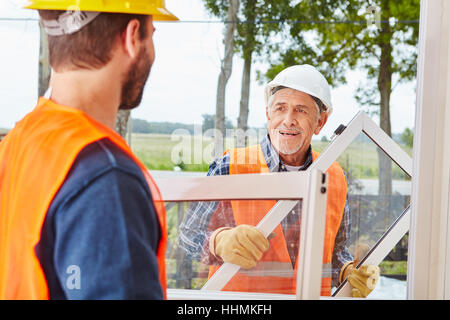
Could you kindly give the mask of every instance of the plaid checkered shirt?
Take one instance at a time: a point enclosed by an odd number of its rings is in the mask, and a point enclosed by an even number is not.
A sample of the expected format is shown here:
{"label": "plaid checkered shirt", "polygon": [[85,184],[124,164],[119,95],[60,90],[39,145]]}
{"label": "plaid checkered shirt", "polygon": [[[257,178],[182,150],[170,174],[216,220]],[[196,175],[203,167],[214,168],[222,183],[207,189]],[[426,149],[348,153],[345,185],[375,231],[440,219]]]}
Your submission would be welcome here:
{"label": "plaid checkered shirt", "polygon": [[[178,245],[185,251],[188,257],[206,264],[220,264],[223,263],[210,253],[209,248],[209,239],[213,231],[219,227],[233,227],[236,225],[232,211],[230,201],[223,201],[221,202],[196,202],[191,204],[188,209],[184,219],[179,228]],[[338,281],[339,273],[343,265],[347,262],[353,259],[347,248],[347,242],[350,232],[350,215],[348,201],[347,197],[344,209],[342,221],[336,237],[333,253],[331,273],[333,286],[338,286]],[[286,238],[286,242],[291,260],[294,266],[297,257],[298,251],[300,229],[301,201],[295,207],[281,222],[284,234],[289,234],[290,236]],[[270,172],[281,172],[288,171],[286,167],[282,162],[277,151],[274,148],[271,143],[268,134],[260,142],[261,149]],[[210,164],[207,176],[222,175],[228,175],[230,168],[230,156],[227,154],[222,157],[217,159]],[[299,168],[299,170],[306,170],[311,164],[313,160],[311,145],[308,151],[308,155],[304,165]],[[213,229],[208,228],[213,212],[218,219]]]}

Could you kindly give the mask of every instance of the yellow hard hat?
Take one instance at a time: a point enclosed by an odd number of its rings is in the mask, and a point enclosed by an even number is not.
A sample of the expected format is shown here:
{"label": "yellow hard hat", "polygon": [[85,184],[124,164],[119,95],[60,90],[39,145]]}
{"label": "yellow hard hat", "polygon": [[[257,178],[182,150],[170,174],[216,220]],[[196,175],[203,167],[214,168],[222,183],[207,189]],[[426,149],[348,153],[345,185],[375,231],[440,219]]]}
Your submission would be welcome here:
{"label": "yellow hard hat", "polygon": [[81,11],[104,12],[121,13],[134,14],[153,15],[153,20],[166,21],[175,21],[179,19],[165,8],[165,0],[130,0],[126,1],[116,0],[28,0],[28,3],[25,4],[24,8],[41,10],[64,10]]}

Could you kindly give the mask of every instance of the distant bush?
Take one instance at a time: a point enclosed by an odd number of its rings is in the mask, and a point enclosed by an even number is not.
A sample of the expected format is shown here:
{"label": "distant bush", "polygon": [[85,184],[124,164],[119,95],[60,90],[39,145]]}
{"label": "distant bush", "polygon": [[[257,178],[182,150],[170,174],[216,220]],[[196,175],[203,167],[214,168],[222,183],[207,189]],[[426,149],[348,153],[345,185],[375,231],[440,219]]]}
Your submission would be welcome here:
{"label": "distant bush", "polygon": [[406,146],[412,148],[413,146],[414,134],[413,130],[409,128],[405,128],[405,129],[401,135],[401,142]]}
{"label": "distant bush", "polygon": [[[146,120],[133,118],[132,121],[132,133],[147,133],[168,134],[172,134],[175,130],[180,129],[186,130],[191,135],[198,133],[194,130],[196,126],[200,127],[200,124],[190,124],[174,122],[150,122]],[[213,129],[215,125],[215,114],[202,114],[203,120],[201,126],[201,133],[205,132],[206,130]],[[227,118],[225,122],[225,129],[233,129],[233,123]]]}
{"label": "distant bush", "polygon": [[183,129],[187,130],[190,134],[194,134],[194,124],[175,123],[171,122],[149,122],[145,120],[140,119],[136,119],[132,118],[132,133],[151,133],[168,134],[172,134],[175,130],[179,129]]}

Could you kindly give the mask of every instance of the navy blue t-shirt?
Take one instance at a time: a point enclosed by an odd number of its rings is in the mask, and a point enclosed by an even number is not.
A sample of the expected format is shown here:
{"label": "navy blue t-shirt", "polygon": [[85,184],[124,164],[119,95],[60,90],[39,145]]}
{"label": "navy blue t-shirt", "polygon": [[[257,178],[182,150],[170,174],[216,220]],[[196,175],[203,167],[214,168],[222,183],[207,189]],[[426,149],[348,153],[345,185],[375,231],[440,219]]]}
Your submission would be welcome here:
{"label": "navy blue t-shirt", "polygon": [[45,219],[41,233],[41,238],[35,250],[44,272],[47,282],[51,299],[163,299],[163,293],[160,285],[156,253],[161,234],[160,227],[148,185],[143,174],[134,161],[108,139],[103,139],[87,146],[79,154],[63,184],[51,204]]}

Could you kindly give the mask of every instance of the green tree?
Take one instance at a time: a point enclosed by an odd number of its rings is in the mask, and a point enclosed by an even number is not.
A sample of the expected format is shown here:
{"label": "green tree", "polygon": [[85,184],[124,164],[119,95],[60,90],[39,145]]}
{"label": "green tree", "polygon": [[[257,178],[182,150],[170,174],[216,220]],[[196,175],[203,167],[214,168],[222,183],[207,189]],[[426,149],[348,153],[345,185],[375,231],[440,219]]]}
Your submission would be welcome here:
{"label": "green tree", "polygon": [[216,156],[223,154],[224,142],[223,136],[225,131],[225,92],[227,83],[232,72],[232,66],[234,50],[235,30],[237,18],[237,13],[239,9],[239,0],[219,0],[216,7],[215,1],[209,0],[205,0],[206,8],[210,10],[215,15],[217,15],[219,11],[222,15],[225,12],[226,21],[224,39],[224,57],[221,63],[221,67],[218,80],[216,100],[216,109],[215,128],[220,132],[222,136],[215,136],[215,143],[214,150]]}
{"label": "green tree", "polygon": [[401,140],[403,144],[411,148],[413,147],[413,144],[414,134],[413,130],[409,128],[405,128],[402,134],[401,135]]}
{"label": "green tree", "polygon": [[135,133],[149,133],[151,132],[150,123],[145,120],[141,119],[132,118],[132,132]]}
{"label": "green tree", "polygon": [[[203,119],[202,126],[202,131],[204,132],[210,129],[214,129],[215,127],[215,114],[202,114]],[[224,125],[225,129],[232,129],[233,127],[231,120],[226,117],[225,116],[225,121]]]}
{"label": "green tree", "polygon": [[[241,92],[239,114],[237,124],[238,132],[243,133],[248,129],[249,101],[252,66],[256,57],[260,57],[266,48],[266,44],[271,36],[280,31],[283,25],[278,23],[272,23],[285,18],[285,6],[289,6],[288,2],[273,0],[239,0],[239,7],[235,21],[226,20],[227,25],[231,23],[236,24],[237,30],[234,41],[234,50],[240,54],[244,62],[242,74]],[[229,15],[229,0],[204,0],[206,9],[214,16],[225,20]],[[244,136],[239,136],[238,141],[244,139]]]}
{"label": "green tree", "polygon": [[194,124],[189,124],[174,122],[149,122],[145,120],[141,119],[132,118],[132,133],[146,133],[169,134],[173,134],[177,130],[181,129],[186,131],[190,134],[194,134],[195,132]]}
{"label": "green tree", "polygon": [[[391,137],[390,98],[393,90],[398,83],[414,80],[416,73],[417,45],[418,38],[419,0],[332,0],[304,0],[289,10],[287,28],[282,43],[276,46],[282,50],[277,60],[266,73],[267,78],[273,78],[275,74],[290,65],[308,63],[316,66],[333,86],[346,83],[346,74],[348,70],[366,71],[365,81],[361,81],[355,93],[356,100],[369,112],[379,115],[379,126]],[[379,157],[379,194],[391,194],[392,189],[391,174],[391,161],[380,152]],[[302,24],[297,21],[308,21]]]}
{"label": "green tree", "polygon": [[324,134],[320,140],[322,142],[329,142],[328,138],[327,138]]}
{"label": "green tree", "polygon": [[204,133],[207,130],[215,128],[215,115],[213,114],[202,114],[203,120],[202,125],[202,129]]}

